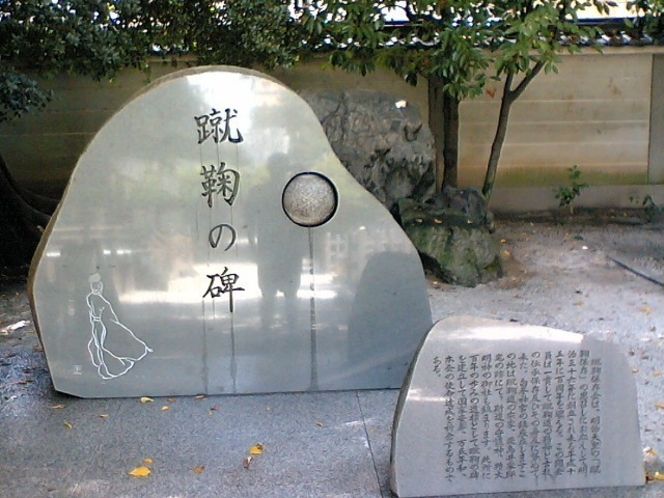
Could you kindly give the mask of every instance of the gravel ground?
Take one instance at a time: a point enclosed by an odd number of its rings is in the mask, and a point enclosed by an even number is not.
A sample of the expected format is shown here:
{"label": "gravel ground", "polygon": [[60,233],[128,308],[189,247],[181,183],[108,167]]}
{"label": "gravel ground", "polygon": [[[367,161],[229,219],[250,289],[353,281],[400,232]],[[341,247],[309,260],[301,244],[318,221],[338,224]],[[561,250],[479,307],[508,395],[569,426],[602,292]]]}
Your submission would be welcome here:
{"label": "gravel ground", "polygon": [[463,314],[514,321],[577,332],[616,344],[628,358],[637,386],[641,434],[648,474],[663,473],[661,457],[664,450],[664,225],[648,223],[627,214],[590,215],[566,220],[562,223],[549,219],[526,219],[498,220],[496,234],[501,242],[505,264],[506,275],[500,280],[471,289],[442,284],[430,279],[430,295],[434,319]]}
{"label": "gravel ground", "polygon": [[[508,320],[583,333],[618,345],[629,360],[637,386],[642,443],[644,447],[649,475],[664,471],[659,455],[664,453],[664,223],[646,223],[632,213],[595,213],[559,220],[549,217],[499,219],[496,224],[496,235],[501,242],[506,274],[502,279],[470,289],[440,283],[429,277],[429,292],[434,319],[461,314]],[[12,350],[29,349],[40,351],[39,342],[34,332],[24,280],[0,278],[0,356],[11,355]]]}

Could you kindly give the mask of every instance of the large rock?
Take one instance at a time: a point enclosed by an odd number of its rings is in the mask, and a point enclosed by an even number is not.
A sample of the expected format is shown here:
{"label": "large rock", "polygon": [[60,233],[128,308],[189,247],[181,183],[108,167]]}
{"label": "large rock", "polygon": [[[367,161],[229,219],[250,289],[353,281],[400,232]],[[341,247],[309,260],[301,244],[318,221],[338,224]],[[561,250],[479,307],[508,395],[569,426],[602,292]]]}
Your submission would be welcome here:
{"label": "large rock", "polygon": [[434,142],[432,134],[415,107],[390,95],[366,89],[346,90],[306,90],[299,93],[311,106],[321,123],[335,153],[354,178],[378,199],[389,210],[393,212],[399,198],[425,199],[432,196],[435,188],[434,169]]}
{"label": "large rock", "polygon": [[349,90],[307,90],[300,93],[317,115],[336,154],[354,178],[370,192],[401,221],[403,228],[419,250],[426,267],[444,281],[470,287],[502,276],[499,248],[491,236],[493,221],[481,194],[473,189],[447,189],[435,197],[434,156],[433,136],[416,109],[404,101],[397,101],[394,96],[366,89]]}
{"label": "large rock", "polygon": [[431,202],[419,203],[410,199],[402,199],[399,203],[399,216],[403,228],[420,253],[425,268],[445,282],[467,286],[472,286],[494,280],[502,276],[502,268],[499,246],[492,233],[492,217],[482,206],[480,194],[469,189],[462,191],[446,191]]}

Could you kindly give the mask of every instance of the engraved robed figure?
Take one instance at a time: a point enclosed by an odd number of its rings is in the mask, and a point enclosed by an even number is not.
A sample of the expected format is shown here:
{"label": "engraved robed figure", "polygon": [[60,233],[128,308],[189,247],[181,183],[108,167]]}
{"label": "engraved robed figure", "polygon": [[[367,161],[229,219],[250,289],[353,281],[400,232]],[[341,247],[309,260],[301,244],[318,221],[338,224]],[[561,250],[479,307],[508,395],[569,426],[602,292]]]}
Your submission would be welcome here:
{"label": "engraved robed figure", "polygon": [[103,295],[103,282],[100,274],[96,273],[89,278],[90,292],[86,297],[86,303],[89,309],[90,329],[91,337],[88,343],[88,349],[92,363],[96,368],[99,376],[106,380],[114,379],[123,375],[133,368],[136,363],[154,351],[127,327],[121,323],[111,304]]}

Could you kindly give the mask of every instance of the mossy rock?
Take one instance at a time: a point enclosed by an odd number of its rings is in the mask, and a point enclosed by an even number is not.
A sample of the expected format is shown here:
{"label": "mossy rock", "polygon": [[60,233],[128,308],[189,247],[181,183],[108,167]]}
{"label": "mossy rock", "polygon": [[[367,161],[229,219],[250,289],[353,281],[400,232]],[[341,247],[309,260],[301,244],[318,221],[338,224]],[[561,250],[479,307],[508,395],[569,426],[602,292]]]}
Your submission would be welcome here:
{"label": "mossy rock", "polygon": [[403,200],[398,203],[402,226],[420,254],[424,267],[444,282],[471,287],[497,279],[502,276],[502,263],[500,257],[500,248],[488,225],[476,223],[466,217],[463,212],[451,209],[441,209],[428,204],[417,203],[411,200]]}

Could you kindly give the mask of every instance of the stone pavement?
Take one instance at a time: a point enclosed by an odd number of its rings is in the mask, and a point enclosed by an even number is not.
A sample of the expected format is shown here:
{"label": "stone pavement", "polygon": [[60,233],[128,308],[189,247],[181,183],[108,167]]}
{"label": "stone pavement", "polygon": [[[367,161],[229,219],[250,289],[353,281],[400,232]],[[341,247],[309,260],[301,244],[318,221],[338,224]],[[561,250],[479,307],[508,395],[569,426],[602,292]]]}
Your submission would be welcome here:
{"label": "stone pavement", "polygon": [[[138,399],[83,400],[58,394],[52,391],[42,356],[38,353],[23,351],[8,354],[3,350],[0,354],[2,378],[2,401],[0,409],[0,495],[4,498],[74,497],[181,498],[206,497],[308,497],[390,497],[388,476],[391,426],[397,390],[236,396],[158,398],[144,404]],[[505,498],[633,498],[652,498],[664,496],[663,483],[655,483],[639,488],[621,488],[500,494]],[[146,477],[133,477],[127,473],[139,466],[149,467],[151,473]],[[263,454],[253,456],[246,469],[250,448],[257,443],[263,444]]]}
{"label": "stone pavement", "polygon": [[[193,397],[159,398],[143,404],[139,399],[81,400],[52,392],[41,356],[25,352],[12,357],[1,355],[4,375],[3,401],[0,410],[0,494],[3,498],[24,497],[255,497],[371,497],[390,496],[387,488],[390,425],[397,391],[348,392],[197,398]],[[133,477],[127,473],[140,465],[152,470],[148,477]],[[251,447],[259,442],[264,452],[247,462]],[[27,375],[35,381],[24,384]]]}
{"label": "stone pavement", "polygon": [[[35,497],[145,497],[176,498],[211,497],[389,497],[389,461],[391,424],[398,392],[394,390],[235,396],[158,398],[145,402],[135,398],[125,399],[85,400],[58,394],[52,390],[42,353],[23,349],[0,350],[0,372],[2,396],[0,405],[0,495],[4,498]],[[620,488],[499,495],[505,497],[578,498],[652,498],[664,496],[664,484],[654,483],[641,488]],[[152,471],[148,477],[133,477],[127,473],[141,465]],[[247,462],[251,447],[259,442],[264,451]]]}
{"label": "stone pavement", "polygon": [[[138,399],[82,400],[53,392],[44,359],[32,330],[23,284],[0,285],[0,498],[101,497],[143,498],[270,497],[391,497],[388,480],[391,425],[398,392],[394,390],[234,396],[158,398],[144,404]],[[618,344],[627,356],[637,384],[642,443],[647,449],[648,473],[664,472],[660,455],[664,453],[664,313],[663,288],[609,261],[614,250],[597,228],[551,227],[520,223],[499,227],[498,235],[520,265],[502,281],[468,289],[432,283],[429,292],[435,320],[454,314],[470,314],[579,331]],[[643,487],[575,490],[481,495],[507,498],[664,498],[664,481],[654,481]],[[614,231],[611,237],[631,243],[648,233],[635,234],[632,228],[627,232]],[[142,465],[152,472],[146,477],[133,477],[127,473]],[[245,468],[251,447],[259,442],[264,448]],[[15,330],[6,328],[23,320],[29,323]],[[651,234],[654,246],[662,234]]]}

